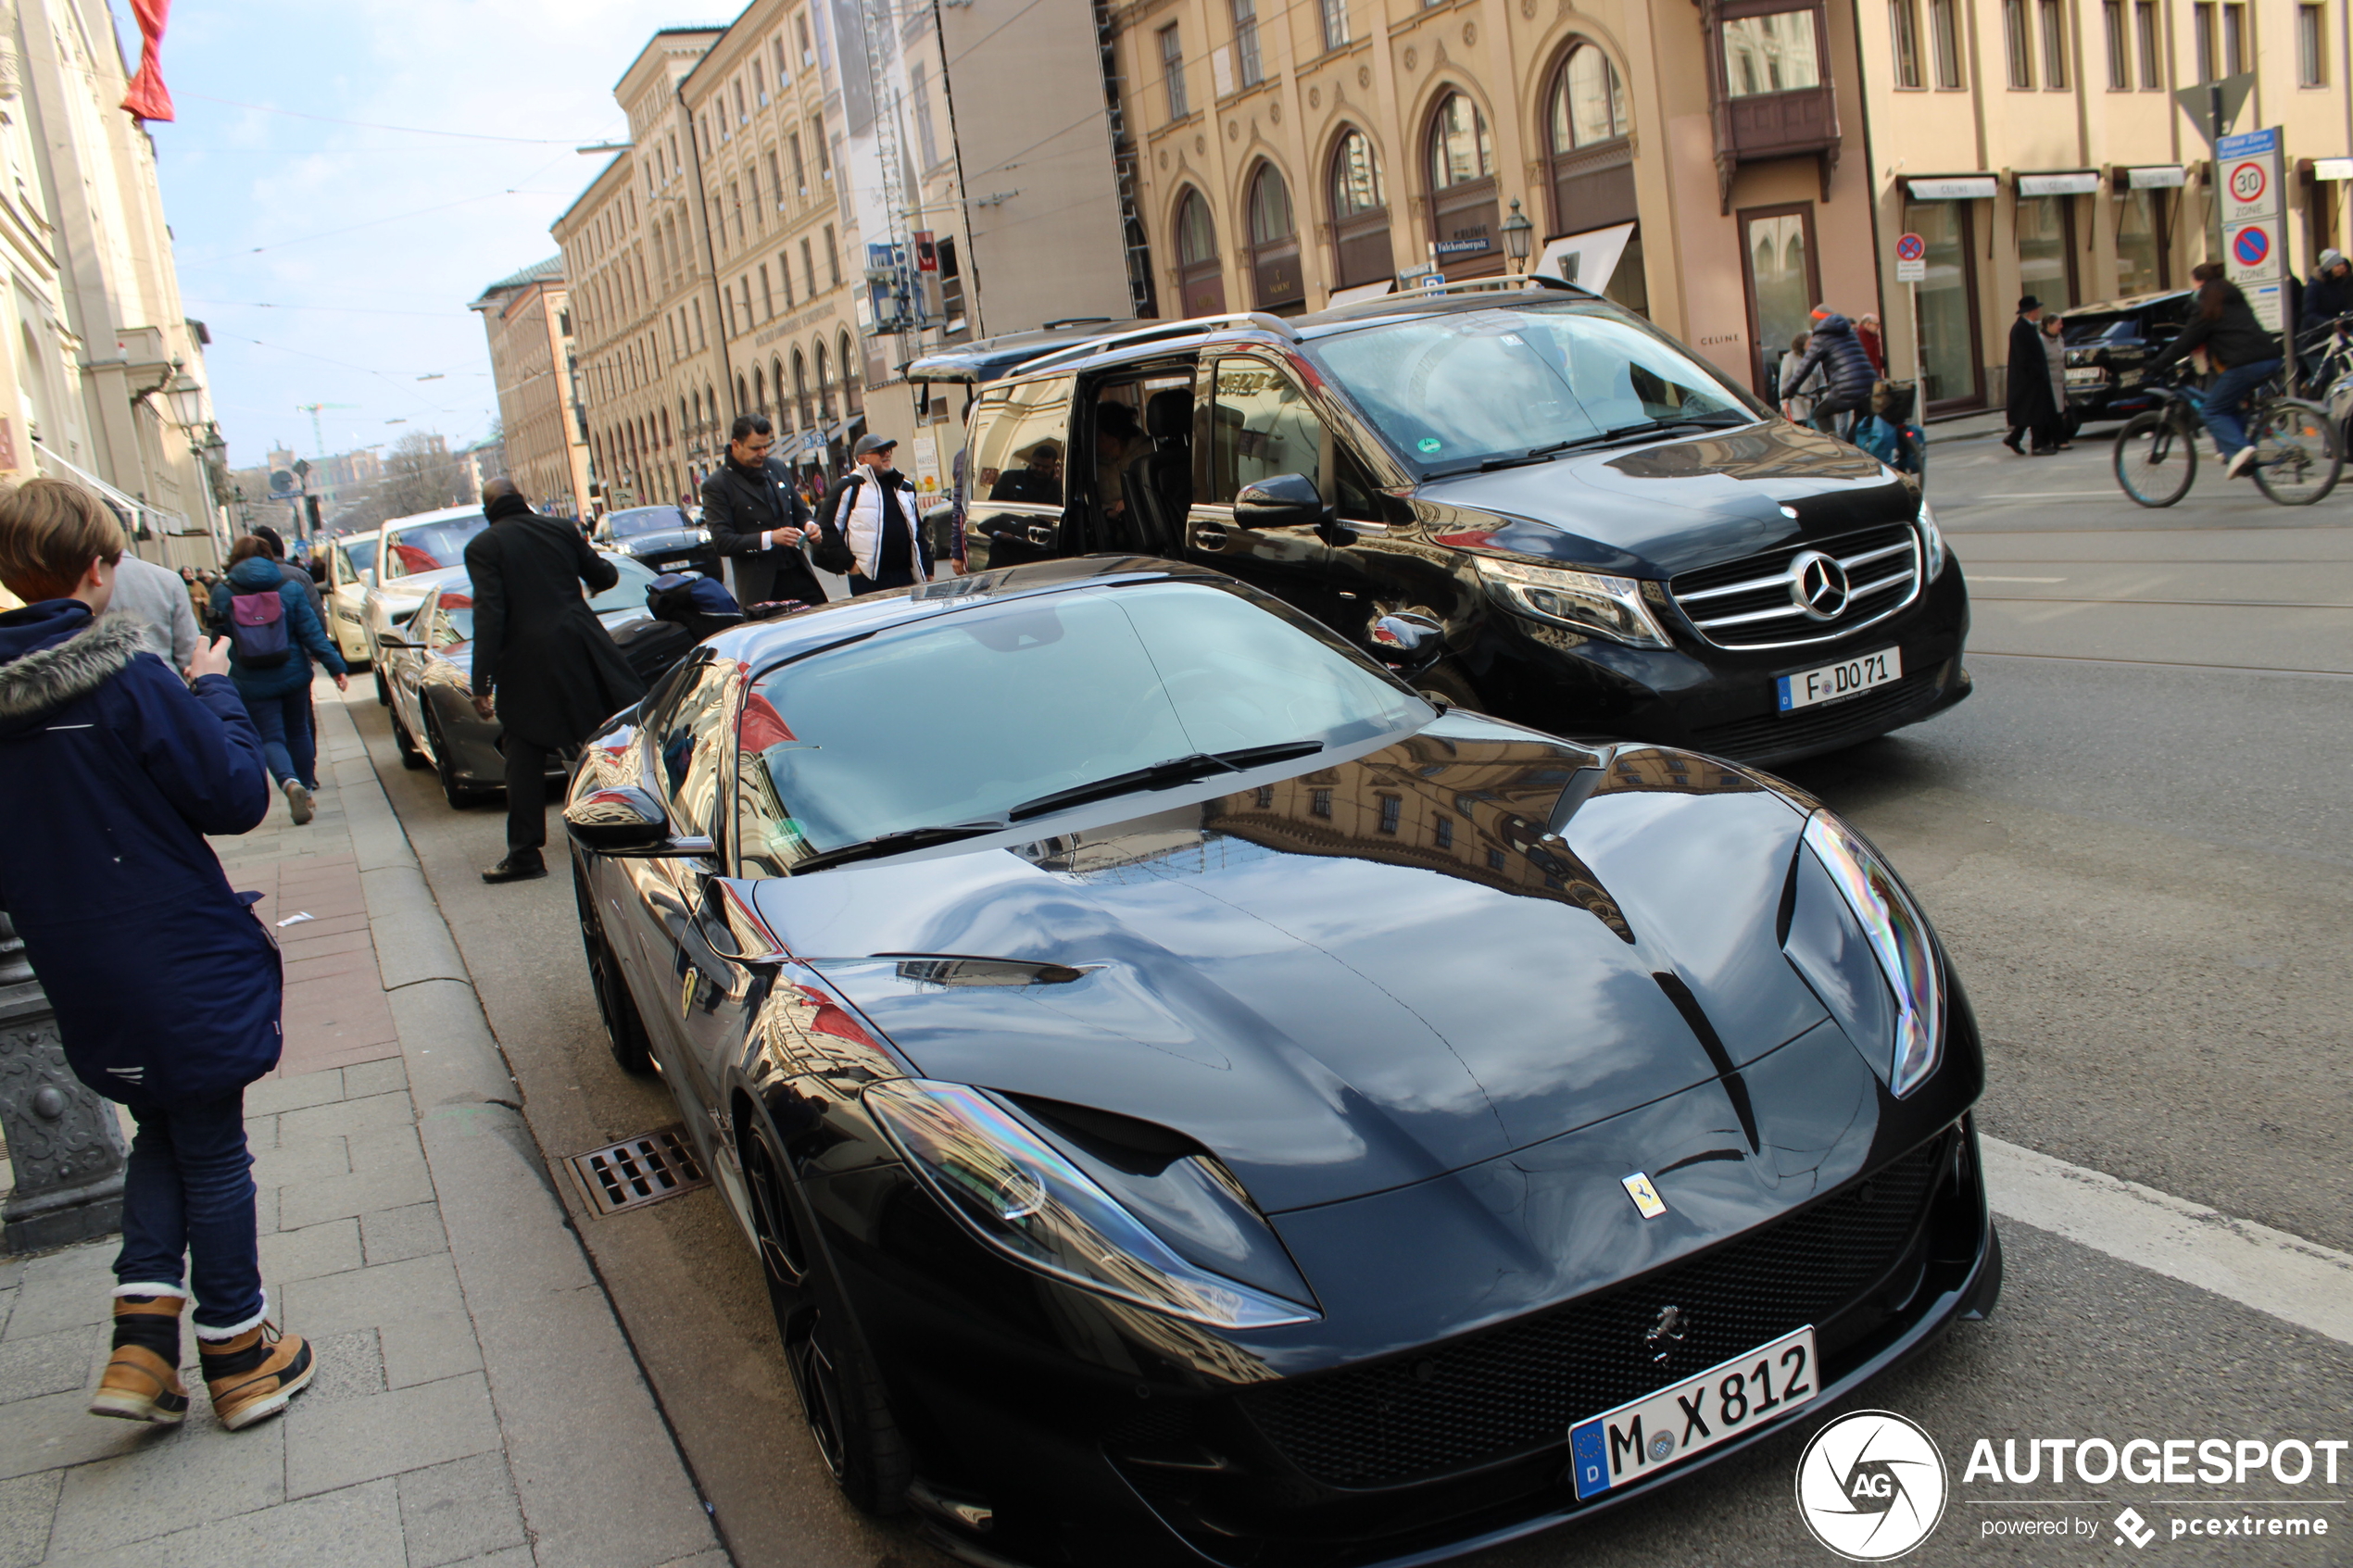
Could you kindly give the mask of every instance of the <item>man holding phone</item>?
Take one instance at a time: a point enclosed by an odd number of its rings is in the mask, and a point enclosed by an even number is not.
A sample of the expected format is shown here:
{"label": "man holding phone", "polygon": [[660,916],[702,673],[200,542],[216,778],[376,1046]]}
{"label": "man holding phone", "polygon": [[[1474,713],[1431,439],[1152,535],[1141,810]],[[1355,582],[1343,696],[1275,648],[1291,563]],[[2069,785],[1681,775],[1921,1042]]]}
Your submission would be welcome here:
{"label": "man holding phone", "polygon": [[788,467],[770,455],[774,443],[773,426],[765,416],[747,413],[734,420],[726,458],[702,483],[703,524],[717,553],[730,561],[735,596],[744,606],[774,601],[793,601],[820,606],[826,598],[800,548],[804,533],[812,528],[808,508],[796,491]]}

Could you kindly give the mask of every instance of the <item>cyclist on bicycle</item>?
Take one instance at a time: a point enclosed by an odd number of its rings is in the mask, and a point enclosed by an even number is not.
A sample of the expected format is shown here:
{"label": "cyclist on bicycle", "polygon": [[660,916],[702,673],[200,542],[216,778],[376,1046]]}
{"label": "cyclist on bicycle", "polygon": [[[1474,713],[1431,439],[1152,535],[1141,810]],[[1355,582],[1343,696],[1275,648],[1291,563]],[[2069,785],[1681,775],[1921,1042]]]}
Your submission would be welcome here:
{"label": "cyclist on bicycle", "polygon": [[2150,365],[2152,373],[2202,347],[2219,373],[2200,395],[2200,410],[2224,460],[2226,477],[2238,477],[2254,458],[2239,408],[2250,393],[2282,368],[2278,339],[2262,326],[2238,287],[2221,276],[2208,276],[2198,288],[2196,311],[2191,322]]}

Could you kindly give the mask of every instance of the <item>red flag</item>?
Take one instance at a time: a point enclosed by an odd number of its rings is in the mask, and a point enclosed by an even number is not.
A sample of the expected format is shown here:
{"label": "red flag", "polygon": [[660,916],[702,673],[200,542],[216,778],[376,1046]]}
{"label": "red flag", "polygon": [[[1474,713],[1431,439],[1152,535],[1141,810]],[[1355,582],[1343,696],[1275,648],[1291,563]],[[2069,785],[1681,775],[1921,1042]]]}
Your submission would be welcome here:
{"label": "red flag", "polygon": [[121,107],[142,120],[171,121],[177,119],[172,101],[160,72],[159,51],[168,19],[170,0],[131,0],[142,34],[143,44],[140,69],[130,83]]}

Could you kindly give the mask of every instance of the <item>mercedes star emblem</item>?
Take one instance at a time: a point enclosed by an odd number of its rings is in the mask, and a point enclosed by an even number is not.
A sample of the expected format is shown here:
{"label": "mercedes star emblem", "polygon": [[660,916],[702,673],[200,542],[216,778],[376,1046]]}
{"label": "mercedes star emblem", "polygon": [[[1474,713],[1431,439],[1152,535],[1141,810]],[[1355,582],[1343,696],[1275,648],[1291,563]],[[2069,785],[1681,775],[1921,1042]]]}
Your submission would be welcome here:
{"label": "mercedes star emblem", "polygon": [[1820,622],[1833,620],[1844,609],[1849,596],[1849,583],[1844,569],[1836,559],[1819,551],[1802,551],[1792,559],[1787,571],[1790,596],[1794,607],[1810,619]]}

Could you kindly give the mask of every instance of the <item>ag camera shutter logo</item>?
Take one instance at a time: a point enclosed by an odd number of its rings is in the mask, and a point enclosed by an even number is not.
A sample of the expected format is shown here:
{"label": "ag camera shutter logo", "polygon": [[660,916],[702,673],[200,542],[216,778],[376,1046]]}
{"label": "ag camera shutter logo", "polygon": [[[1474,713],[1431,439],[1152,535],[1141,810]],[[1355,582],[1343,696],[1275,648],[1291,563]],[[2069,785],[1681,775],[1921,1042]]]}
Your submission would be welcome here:
{"label": "ag camera shutter logo", "polygon": [[1932,1532],[1945,1509],[1949,1481],[1936,1443],[1916,1424],[1891,1411],[1867,1411],[1849,1413],[1825,1425],[1807,1445],[1796,1471],[1796,1499],[1801,1518],[1819,1543],[1841,1557],[1861,1562],[1885,1562],[1908,1553]]}

